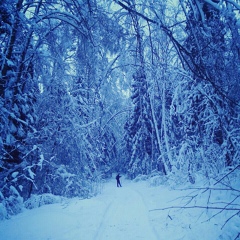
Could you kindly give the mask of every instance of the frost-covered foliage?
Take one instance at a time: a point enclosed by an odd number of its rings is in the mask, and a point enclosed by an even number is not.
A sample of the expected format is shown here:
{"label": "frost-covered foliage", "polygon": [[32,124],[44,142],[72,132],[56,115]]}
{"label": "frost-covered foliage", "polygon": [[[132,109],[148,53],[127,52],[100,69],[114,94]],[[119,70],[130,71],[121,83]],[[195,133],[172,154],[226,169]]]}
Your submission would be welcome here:
{"label": "frost-covered foliage", "polygon": [[2,18],[1,25],[2,29],[0,38],[1,40],[1,69],[0,98],[1,105],[0,122],[1,126],[0,131],[1,135],[0,170],[0,189],[2,201],[2,206],[8,214],[17,214],[21,209],[21,204],[29,195],[37,162],[36,132],[34,127],[34,123],[37,117],[35,113],[34,104],[36,100],[35,94],[37,94],[36,85],[33,81],[33,66],[32,60],[28,51],[31,44],[31,35],[25,34],[28,29],[24,16],[22,19],[19,15],[22,8],[22,1],[13,2],[11,1],[2,1],[0,5],[2,13]]}
{"label": "frost-covered foliage", "polygon": [[188,66],[194,74],[195,78],[202,79],[211,83],[214,87],[228,98],[234,101],[239,101],[239,93],[237,93],[237,89],[239,89],[239,78],[240,74],[239,69],[239,27],[236,23],[239,17],[239,8],[233,2],[233,5],[229,3],[221,3],[221,1],[212,1],[215,3],[200,0],[196,1],[186,0],[188,1],[182,1],[182,6],[186,15],[186,29],[187,37],[185,41],[186,50],[190,53],[191,59],[188,63]]}
{"label": "frost-covered foliage", "polygon": [[0,197],[1,201],[0,208],[0,220],[4,219],[9,217],[9,215],[14,215],[21,212],[22,210],[23,203],[23,199],[20,195],[18,190],[13,186],[10,186],[9,189],[9,194],[7,197],[5,196],[0,192]]}
{"label": "frost-covered foliage", "polygon": [[[238,120],[233,118],[230,122],[229,117],[233,110],[229,106],[215,91],[211,84],[193,83],[186,82],[186,83],[179,86],[174,94],[171,108],[172,134],[176,140],[174,144],[175,146],[176,161],[174,164],[177,169],[191,175],[192,172],[201,171],[208,176],[216,175],[226,167],[237,164],[237,159],[231,153],[231,148],[232,141],[236,143],[238,138]],[[235,129],[230,138],[228,129],[233,129]],[[236,144],[236,151],[238,148]]]}
{"label": "frost-covered foliage", "polygon": [[44,205],[58,203],[60,203],[67,199],[60,196],[52,195],[54,194],[49,194],[35,195],[33,194],[28,200],[24,202],[24,207],[28,209],[31,209],[40,207]]}

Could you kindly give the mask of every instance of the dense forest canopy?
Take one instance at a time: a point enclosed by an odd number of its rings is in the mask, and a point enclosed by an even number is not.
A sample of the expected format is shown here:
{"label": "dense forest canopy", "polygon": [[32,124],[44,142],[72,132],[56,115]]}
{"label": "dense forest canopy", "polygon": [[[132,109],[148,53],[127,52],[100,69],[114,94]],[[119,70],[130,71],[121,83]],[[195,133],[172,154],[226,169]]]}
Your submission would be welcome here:
{"label": "dense forest canopy", "polygon": [[173,1],[129,0],[113,1],[93,0],[0,0],[0,133],[0,203],[5,212],[0,212],[0,218],[17,213],[21,210],[21,204],[35,194],[39,195],[47,193],[68,197],[78,196],[87,197],[97,193],[97,184],[114,172],[121,171],[133,179],[140,174],[145,175],[155,173],[181,181],[187,181],[194,183],[199,173],[209,180],[219,174],[238,169],[240,153],[240,64],[240,4],[238,0],[177,0]]}

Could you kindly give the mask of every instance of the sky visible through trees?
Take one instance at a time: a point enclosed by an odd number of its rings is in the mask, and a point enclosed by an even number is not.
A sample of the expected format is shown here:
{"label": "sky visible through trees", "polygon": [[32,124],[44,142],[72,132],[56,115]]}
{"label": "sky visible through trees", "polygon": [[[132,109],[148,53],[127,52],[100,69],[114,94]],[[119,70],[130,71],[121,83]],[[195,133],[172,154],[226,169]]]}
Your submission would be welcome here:
{"label": "sky visible through trees", "polygon": [[240,134],[239,106],[240,102],[240,2],[236,0],[181,0],[177,1],[125,0],[118,1],[92,0],[1,0],[0,5],[0,123],[0,220],[21,212],[23,203],[34,195],[50,194],[67,197],[80,196],[84,198],[98,194],[98,184],[115,172],[125,173],[129,179],[156,174],[167,179],[194,184],[200,175],[210,183],[215,179],[229,190],[234,189],[230,180],[239,178]]}

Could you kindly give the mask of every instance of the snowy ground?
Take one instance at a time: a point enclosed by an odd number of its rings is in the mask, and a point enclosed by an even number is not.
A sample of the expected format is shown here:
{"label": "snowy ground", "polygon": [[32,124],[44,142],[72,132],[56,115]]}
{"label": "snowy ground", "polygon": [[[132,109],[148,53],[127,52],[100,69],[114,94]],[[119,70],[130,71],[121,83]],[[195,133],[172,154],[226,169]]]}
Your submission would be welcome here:
{"label": "snowy ground", "polygon": [[13,217],[9,220],[0,221],[0,240],[91,240],[161,240],[178,240],[182,239],[191,240],[201,239],[208,240],[215,240],[219,239],[226,240],[234,239],[240,231],[240,217],[236,215],[231,222],[227,224],[221,229],[226,219],[225,213],[220,214],[213,218],[210,217],[215,213],[211,211],[205,213],[203,209],[188,209],[184,210],[180,209],[156,210],[152,211],[150,210],[173,206],[179,206],[183,204],[183,200],[182,196],[192,196],[192,190],[183,191],[177,190],[172,190],[165,186],[149,187],[149,183],[144,181],[136,182],[131,182],[123,178],[122,181],[123,188],[117,188],[114,179],[104,184],[102,194],[90,199],[81,200],[76,198],[60,204],[46,205],[36,209],[26,210],[22,213]]}

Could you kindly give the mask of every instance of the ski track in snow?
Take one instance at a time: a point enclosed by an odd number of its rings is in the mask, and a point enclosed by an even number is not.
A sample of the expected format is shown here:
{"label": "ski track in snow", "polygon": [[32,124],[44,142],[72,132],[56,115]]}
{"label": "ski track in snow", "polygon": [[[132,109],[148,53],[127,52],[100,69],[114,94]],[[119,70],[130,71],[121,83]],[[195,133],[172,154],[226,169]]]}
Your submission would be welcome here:
{"label": "ski track in snow", "polygon": [[98,240],[111,240],[113,239],[118,240],[122,240],[126,239],[130,240],[141,239],[150,239],[152,240],[157,239],[156,235],[152,227],[149,222],[148,215],[148,210],[146,207],[142,198],[137,191],[136,191],[128,184],[120,188],[116,188],[111,195],[112,199],[105,211],[103,218],[94,238]]}

